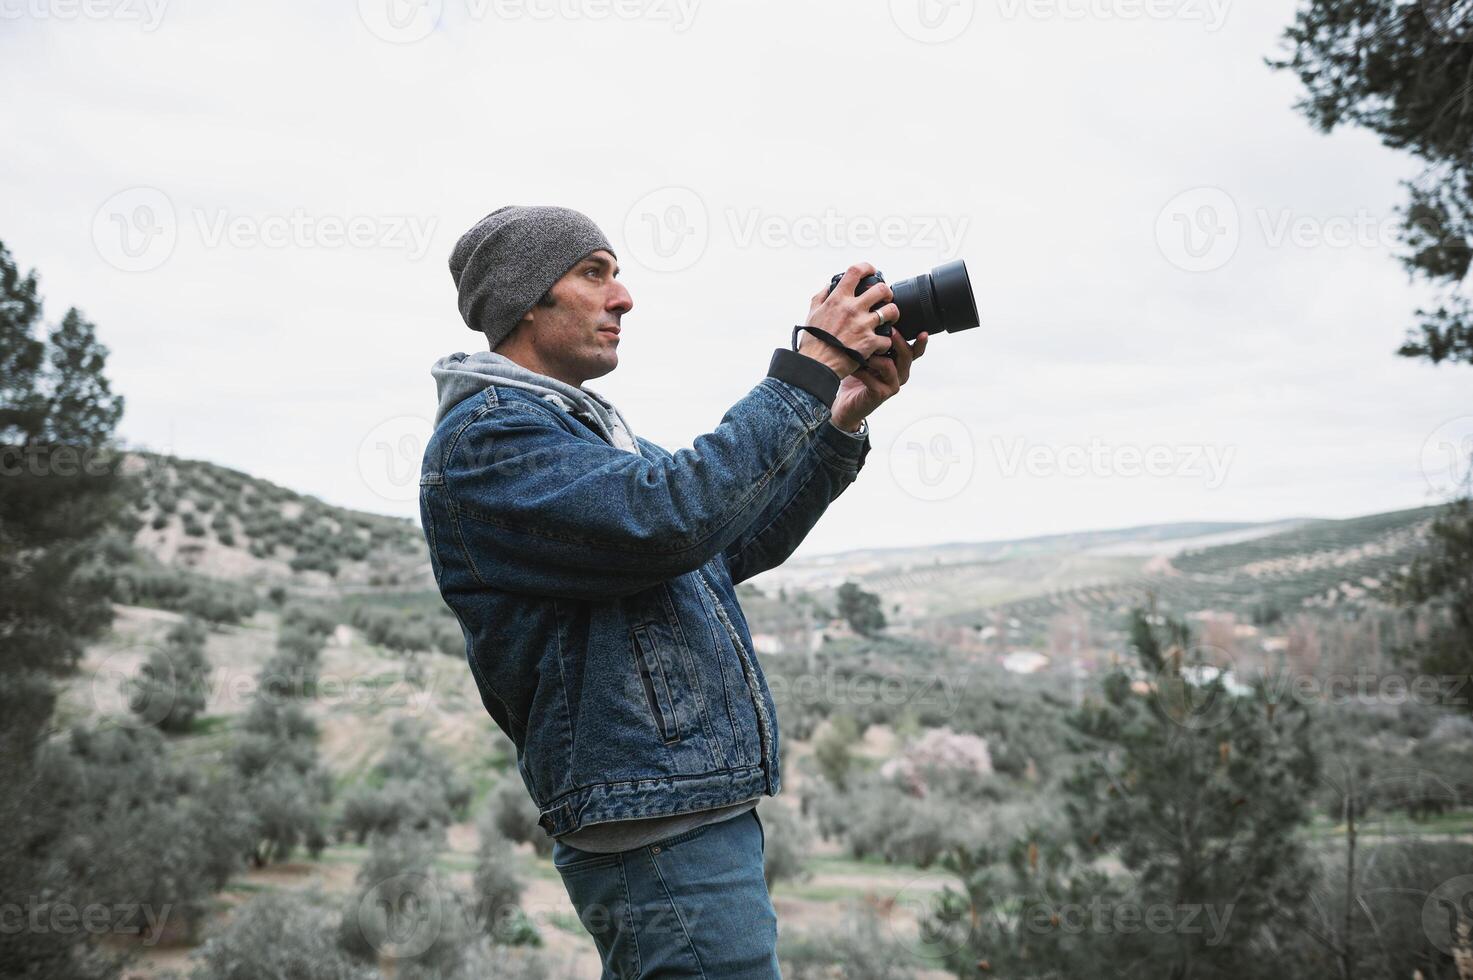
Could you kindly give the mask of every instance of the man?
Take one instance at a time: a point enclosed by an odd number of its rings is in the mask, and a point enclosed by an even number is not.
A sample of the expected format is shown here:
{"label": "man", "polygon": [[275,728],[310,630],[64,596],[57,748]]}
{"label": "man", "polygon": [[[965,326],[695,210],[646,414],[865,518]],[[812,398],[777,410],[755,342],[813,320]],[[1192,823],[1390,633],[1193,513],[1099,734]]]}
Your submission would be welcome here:
{"label": "man", "polygon": [[582,384],[615,370],[623,316],[634,307],[608,240],[588,217],[565,208],[510,206],[490,213],[462,236],[449,259],[463,320],[486,335],[490,350],[442,357],[433,367],[440,400],[421,478],[421,513],[437,584],[467,637],[467,659],[485,707],[516,746],[518,772],[538,809],[541,828],[555,838],[553,861],[604,962],[604,977],[776,978],[776,919],[762,873],[765,837],[755,805],[781,789],[776,710],[734,590],[738,583],[785,560],[859,471],[870,446],[865,418],[904,384],[927,335],[907,345],[875,331],[900,315],[886,283],[854,295],[871,264],[854,264],[830,296],[827,285],[813,297],[802,346],[775,351],[766,376],[727,412],[718,427],[675,455],[637,436],[615,406]]}

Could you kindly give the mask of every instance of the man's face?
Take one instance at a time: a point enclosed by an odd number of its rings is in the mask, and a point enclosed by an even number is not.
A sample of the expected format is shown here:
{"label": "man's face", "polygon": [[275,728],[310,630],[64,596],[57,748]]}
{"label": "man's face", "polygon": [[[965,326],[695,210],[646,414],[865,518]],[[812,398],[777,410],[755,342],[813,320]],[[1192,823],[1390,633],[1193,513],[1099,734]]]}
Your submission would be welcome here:
{"label": "man's face", "polygon": [[575,386],[610,373],[617,365],[622,315],[633,308],[631,293],[616,279],[619,271],[614,255],[602,248],[579,261],[553,285],[550,291],[554,304],[549,306],[534,305],[512,333],[495,349],[526,367]]}

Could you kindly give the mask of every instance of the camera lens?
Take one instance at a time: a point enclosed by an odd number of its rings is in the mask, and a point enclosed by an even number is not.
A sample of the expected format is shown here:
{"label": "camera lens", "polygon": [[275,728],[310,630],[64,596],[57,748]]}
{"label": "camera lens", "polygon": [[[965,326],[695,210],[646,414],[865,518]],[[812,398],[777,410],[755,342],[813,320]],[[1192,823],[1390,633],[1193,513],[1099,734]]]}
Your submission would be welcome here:
{"label": "camera lens", "polygon": [[[914,341],[922,331],[932,334],[970,329],[979,326],[980,320],[965,261],[956,260],[936,267],[929,273],[892,283],[893,300],[900,312],[899,321],[893,325],[907,341]],[[879,275],[865,277],[856,287],[857,295],[884,279]],[[831,278],[830,293],[842,277],[842,273]],[[884,303],[872,308],[878,310]]]}
{"label": "camera lens", "polygon": [[901,313],[896,327],[908,341],[912,341],[921,333],[955,332],[976,327],[980,321],[967,269],[963,259],[936,266],[929,274],[924,274],[892,284],[894,300]]}

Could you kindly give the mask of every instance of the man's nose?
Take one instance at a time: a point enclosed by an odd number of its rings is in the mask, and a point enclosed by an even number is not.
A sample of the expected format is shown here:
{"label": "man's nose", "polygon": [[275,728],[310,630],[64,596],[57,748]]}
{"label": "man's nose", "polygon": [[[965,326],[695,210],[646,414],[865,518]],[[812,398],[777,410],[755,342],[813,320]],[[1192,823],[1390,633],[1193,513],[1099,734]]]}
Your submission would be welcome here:
{"label": "man's nose", "polygon": [[633,307],[632,297],[627,288],[616,281],[613,286],[609,299],[606,305],[606,309],[612,312],[617,312],[621,315],[629,312]]}

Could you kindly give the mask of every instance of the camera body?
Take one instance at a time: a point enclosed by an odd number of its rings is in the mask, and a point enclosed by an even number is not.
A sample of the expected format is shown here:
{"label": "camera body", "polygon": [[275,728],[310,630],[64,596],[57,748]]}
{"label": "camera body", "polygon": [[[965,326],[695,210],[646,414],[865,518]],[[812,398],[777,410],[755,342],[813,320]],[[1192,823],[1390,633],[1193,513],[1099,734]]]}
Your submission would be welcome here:
{"label": "camera body", "polygon": [[[936,267],[930,272],[891,284],[893,300],[900,312],[899,320],[876,329],[879,334],[890,336],[897,329],[905,341],[914,341],[920,333],[956,332],[977,327],[980,321],[967,269],[964,260],[956,260]],[[856,296],[885,279],[877,272],[861,279],[856,288]],[[836,288],[842,277],[842,273],[832,276],[829,293]],[[871,308],[877,310],[886,304],[881,303]]]}

